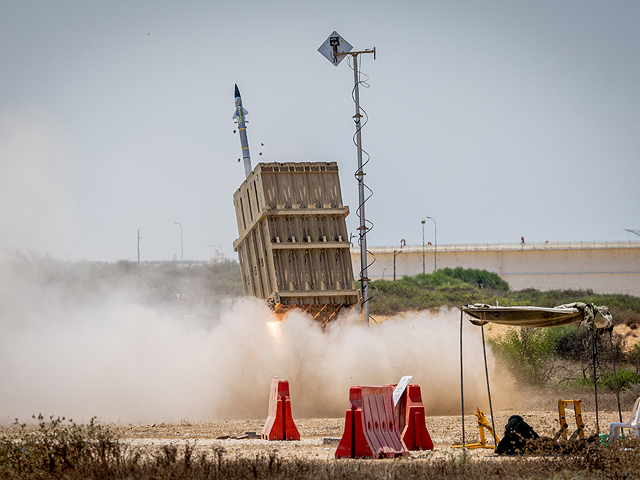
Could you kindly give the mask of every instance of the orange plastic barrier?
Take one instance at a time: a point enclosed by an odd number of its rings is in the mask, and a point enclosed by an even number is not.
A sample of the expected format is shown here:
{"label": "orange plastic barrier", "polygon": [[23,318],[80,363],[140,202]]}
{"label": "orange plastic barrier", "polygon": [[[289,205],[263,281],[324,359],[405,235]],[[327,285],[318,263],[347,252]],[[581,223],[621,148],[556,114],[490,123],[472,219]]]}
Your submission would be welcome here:
{"label": "orange plastic barrier", "polygon": [[396,421],[392,397],[394,387],[390,385],[383,386],[351,386],[349,394],[350,407],[346,412],[345,429],[335,454],[335,459],[346,458],[388,458],[406,455],[408,452],[401,438]]}
{"label": "orange plastic barrier", "polygon": [[398,425],[402,439],[408,450],[433,450],[433,444],[426,426],[425,411],[421,396],[421,390],[419,385],[408,385],[406,389],[400,398],[397,406],[398,410]]}
{"label": "orange plastic barrier", "polygon": [[288,381],[279,379],[277,377],[273,379],[271,384],[268,416],[261,434],[262,439],[271,440],[300,440],[300,435],[293,420],[291,412],[291,407]]}

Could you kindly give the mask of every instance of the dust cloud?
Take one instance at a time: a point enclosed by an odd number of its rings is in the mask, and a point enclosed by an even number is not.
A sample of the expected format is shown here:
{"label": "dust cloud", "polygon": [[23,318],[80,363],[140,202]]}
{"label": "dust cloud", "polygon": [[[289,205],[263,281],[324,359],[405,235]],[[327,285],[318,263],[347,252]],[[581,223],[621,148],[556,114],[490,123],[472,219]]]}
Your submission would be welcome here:
{"label": "dust cloud", "polygon": [[[39,413],[87,421],[94,416],[109,423],[202,421],[232,418],[262,418],[266,415],[271,377],[289,379],[294,414],[299,417],[344,416],[351,384],[390,384],[409,373],[421,387],[429,414],[459,412],[459,324],[456,310],[435,316],[425,312],[389,319],[382,324],[363,329],[356,314],[343,316],[323,332],[308,316],[296,311],[278,325],[263,301],[247,298],[229,302],[212,318],[181,318],[135,300],[135,285],[120,285],[88,274],[79,281],[85,288],[75,289],[73,277],[91,269],[65,267],[65,263],[39,256],[36,268],[13,269],[14,264],[0,262],[0,422],[24,421]],[[0,109],[0,249],[4,253],[14,248],[44,252],[68,250],[75,234],[72,195],[77,153],[65,128],[47,113],[30,108],[20,110]],[[481,342],[476,329],[467,325],[465,348],[465,391],[469,409],[486,404]]]}
{"label": "dust cloud", "polygon": [[[239,401],[222,393],[225,389],[211,392],[218,414],[224,417],[238,415],[250,417],[265,411],[270,380],[274,375],[289,380],[294,415],[301,417],[328,417],[343,416],[348,404],[348,393],[350,385],[375,385],[396,383],[402,375],[413,375],[412,383],[421,385],[423,400],[429,414],[456,414],[460,412],[459,325],[459,310],[454,310],[435,315],[424,312],[395,317],[368,328],[361,326],[359,314],[352,314],[333,323],[324,333],[303,313],[294,312],[279,325],[275,333],[266,325],[268,313],[237,316],[237,312],[230,312],[219,327],[220,352],[228,352],[229,357],[245,359],[227,362],[227,369],[216,373],[215,380],[225,385],[236,385],[230,390]],[[464,321],[465,402],[468,413],[477,406],[488,409],[485,377],[480,330]],[[494,375],[495,363],[489,351],[488,361],[493,383],[494,393],[508,387]],[[245,303],[240,309],[250,307]]]}
{"label": "dust cloud", "polygon": [[[228,302],[216,319],[175,317],[135,303],[118,293],[104,294],[99,302],[69,302],[59,290],[37,287],[27,277],[15,278],[3,267],[0,271],[0,385],[0,422],[7,424],[17,418],[24,422],[34,414],[61,416],[84,422],[95,416],[101,421],[128,423],[202,421],[238,418],[262,418],[266,416],[271,378],[275,376],[289,380],[295,417],[343,417],[351,385],[396,383],[402,375],[414,375],[412,383],[420,384],[428,414],[455,414],[459,412],[459,311],[449,311],[434,316],[426,312],[396,317],[369,328],[362,327],[356,314],[344,316],[323,332],[308,316],[296,311],[281,323],[275,323],[265,303],[251,297]],[[477,406],[486,409],[487,397],[479,330],[465,322],[465,395],[469,412]],[[489,356],[490,372],[496,367]],[[491,388],[499,388],[495,378]]]}

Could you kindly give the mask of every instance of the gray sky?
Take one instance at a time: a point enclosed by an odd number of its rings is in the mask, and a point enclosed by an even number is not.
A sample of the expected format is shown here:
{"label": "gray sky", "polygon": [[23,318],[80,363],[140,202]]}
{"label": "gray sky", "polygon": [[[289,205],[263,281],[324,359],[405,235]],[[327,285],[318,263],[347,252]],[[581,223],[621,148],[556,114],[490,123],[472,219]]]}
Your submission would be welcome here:
{"label": "gray sky", "polygon": [[[369,116],[362,143],[371,156],[366,179],[375,194],[367,205],[367,215],[375,224],[368,243],[373,246],[422,243],[421,217],[434,216],[438,223],[438,243],[484,243],[528,241],[594,241],[637,240],[623,229],[640,229],[640,28],[640,2],[542,1],[471,1],[323,2],[1,1],[0,6],[0,246],[76,259],[135,260],[137,229],[141,229],[141,260],[167,260],[180,253],[179,221],[184,228],[184,258],[206,259],[218,248],[233,257],[232,244],[237,235],[232,196],[244,177],[238,136],[233,134],[233,85],[238,83],[248,115],[252,161],[338,161],[344,199],[352,212],[347,221],[350,233],[357,228],[356,152],[353,143],[352,73],[345,61],[335,68],[315,50],[335,29],[357,49],[377,47],[377,58],[361,57],[371,88],[361,91],[361,104]],[[433,223],[427,225],[427,240],[433,241]]]}

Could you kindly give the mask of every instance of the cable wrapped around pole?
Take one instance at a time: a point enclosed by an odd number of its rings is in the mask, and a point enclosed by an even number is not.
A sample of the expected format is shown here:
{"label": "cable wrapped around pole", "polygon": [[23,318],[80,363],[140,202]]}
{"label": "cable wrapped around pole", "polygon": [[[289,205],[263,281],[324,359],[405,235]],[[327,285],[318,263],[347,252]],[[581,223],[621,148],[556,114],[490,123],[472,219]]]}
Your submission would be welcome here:
{"label": "cable wrapped around pole", "polygon": [[464,400],[463,363],[463,313],[461,309],[460,316],[460,374],[461,396],[462,425],[462,444],[463,456],[465,453],[465,446],[466,442],[465,433],[465,425]]}
{"label": "cable wrapped around pole", "polygon": [[489,404],[492,424],[494,445],[497,447],[495,428],[494,420],[494,416],[492,406],[492,401],[491,396],[489,379],[487,361],[485,340],[484,331],[484,327],[482,324],[481,328],[483,348],[484,362],[486,378],[488,394]]}

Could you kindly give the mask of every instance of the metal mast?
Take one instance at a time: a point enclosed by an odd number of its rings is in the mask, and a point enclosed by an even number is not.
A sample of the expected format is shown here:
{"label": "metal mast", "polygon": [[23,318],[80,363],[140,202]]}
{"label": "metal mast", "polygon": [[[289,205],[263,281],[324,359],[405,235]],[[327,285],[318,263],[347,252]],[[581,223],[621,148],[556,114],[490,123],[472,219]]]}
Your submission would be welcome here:
{"label": "metal mast", "polygon": [[318,50],[324,56],[337,66],[345,56],[350,55],[353,61],[354,81],[354,91],[355,113],[354,118],[356,129],[356,140],[358,167],[356,174],[358,184],[359,204],[358,211],[360,219],[359,236],[361,263],[360,279],[361,284],[363,324],[369,325],[369,287],[366,234],[368,229],[366,225],[365,206],[365,190],[363,164],[362,159],[363,155],[361,133],[362,128],[359,98],[359,83],[358,56],[367,53],[373,53],[375,58],[375,49],[351,52],[352,46],[334,31]]}
{"label": "metal mast", "polygon": [[364,175],[362,161],[361,119],[359,97],[358,55],[365,52],[357,52],[351,53],[353,61],[355,113],[354,118],[356,129],[356,138],[358,169],[356,174],[358,185],[359,202],[360,224],[359,228],[361,263],[361,273],[362,305],[363,323],[369,326],[369,285],[367,255],[367,251],[366,234],[368,229],[366,225],[365,206]]}

